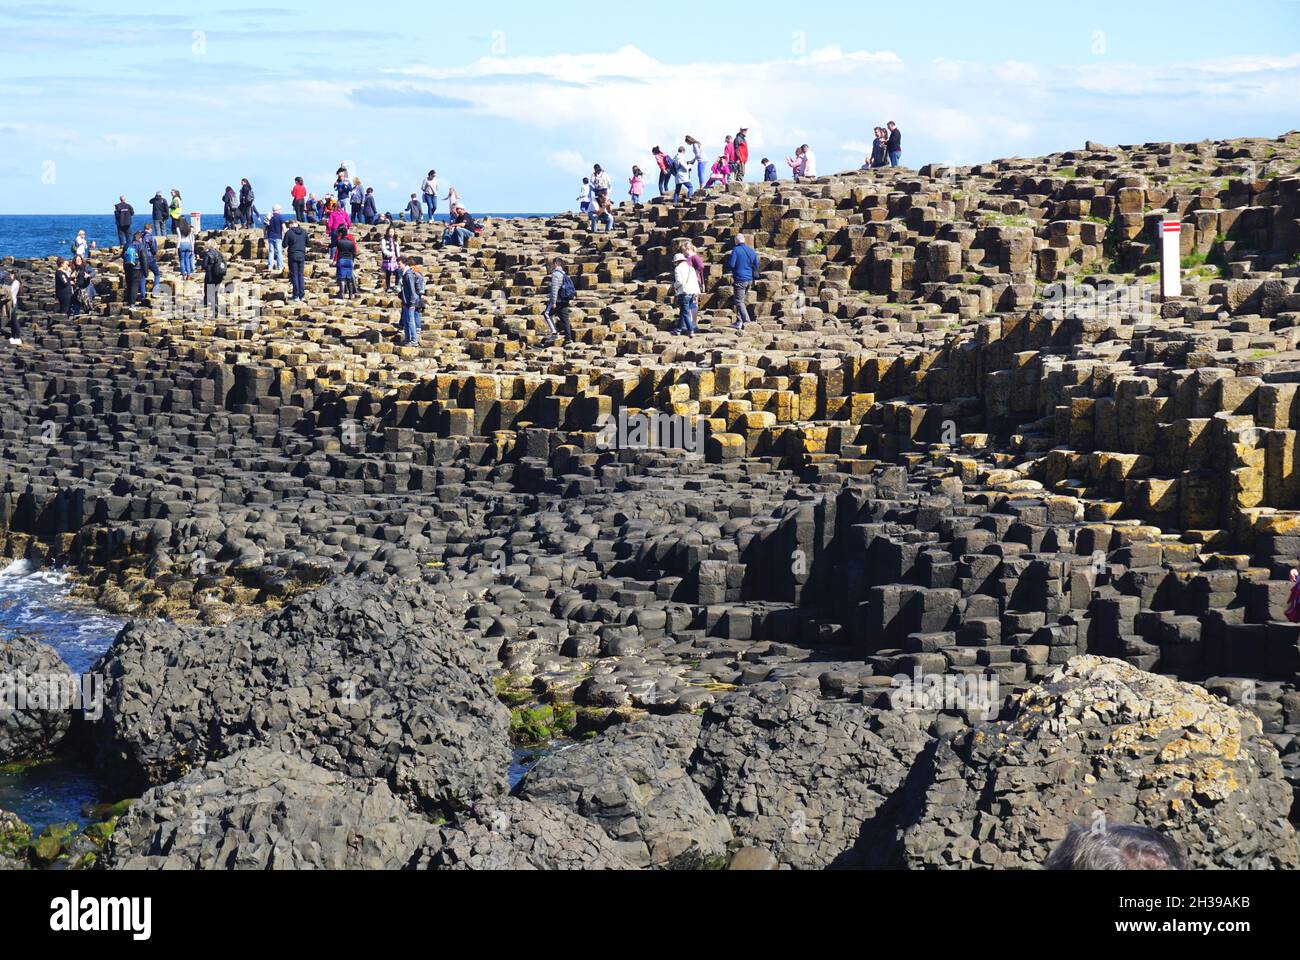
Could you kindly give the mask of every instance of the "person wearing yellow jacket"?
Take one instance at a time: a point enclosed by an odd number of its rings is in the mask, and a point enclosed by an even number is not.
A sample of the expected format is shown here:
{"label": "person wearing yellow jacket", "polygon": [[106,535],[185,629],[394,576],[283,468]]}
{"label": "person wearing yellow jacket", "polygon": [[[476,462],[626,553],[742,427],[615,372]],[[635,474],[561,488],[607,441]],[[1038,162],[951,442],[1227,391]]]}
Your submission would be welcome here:
{"label": "person wearing yellow jacket", "polygon": [[169,207],[169,221],[170,233],[175,235],[179,232],[178,229],[183,213],[183,204],[181,196],[177,189],[172,189]]}

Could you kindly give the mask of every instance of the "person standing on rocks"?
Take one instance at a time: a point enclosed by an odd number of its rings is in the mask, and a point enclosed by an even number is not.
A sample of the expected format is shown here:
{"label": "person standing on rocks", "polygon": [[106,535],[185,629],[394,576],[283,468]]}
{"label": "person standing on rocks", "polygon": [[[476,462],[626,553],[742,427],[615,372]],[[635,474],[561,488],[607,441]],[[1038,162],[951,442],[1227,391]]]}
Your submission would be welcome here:
{"label": "person standing on rocks", "polygon": [[422,308],[422,298],[419,283],[420,279],[410,266],[399,261],[398,266],[398,289],[401,307],[400,322],[403,346],[419,346],[419,312]]}
{"label": "person standing on rocks", "polygon": [[887,146],[889,161],[891,167],[897,167],[900,165],[902,152],[901,141],[901,131],[894,121],[889,121],[887,125],[889,133]]}
{"label": "person standing on rocks", "polygon": [[148,304],[148,286],[149,258],[148,241],[152,237],[150,226],[146,224],[144,230],[135,234],[133,245],[136,252],[137,270],[137,291],[139,303]]}
{"label": "person standing on rocks", "polygon": [[231,229],[238,227],[238,200],[237,195],[232,186],[227,186],[223,196],[223,217],[225,229]]}
{"label": "person standing on rocks", "polygon": [[416,194],[410,194],[410,199],[405,209],[406,217],[413,223],[417,223],[421,222],[422,216],[422,208]]}
{"label": "person standing on rocks", "polygon": [[74,292],[72,272],[67,260],[62,257],[58,257],[55,266],[54,289],[59,312],[67,317],[71,317],[73,306]]}
{"label": "person standing on rocks", "polygon": [[390,292],[393,282],[398,279],[398,275],[401,265],[401,249],[396,230],[390,225],[380,243],[381,267],[384,277],[384,293]]}
{"label": "person standing on rocks", "polygon": [[351,216],[353,224],[358,224],[363,223],[364,205],[365,193],[362,182],[360,178],[355,178],[353,182],[353,189],[349,196],[351,211]]}
{"label": "person standing on rocks", "polygon": [[139,253],[139,245],[140,235],[137,231],[122,248],[122,258],[124,273],[123,302],[130,307],[135,301],[138,289],[140,268]]}
{"label": "person standing on rocks", "polygon": [[239,196],[239,223],[246,228],[251,228],[253,224],[253,206],[255,195],[250,182],[247,178],[242,178]]}
{"label": "person standing on rocks", "polygon": [[131,204],[127,202],[124,195],[119,197],[119,201],[114,208],[114,217],[117,233],[118,245],[125,247],[130,243],[134,216],[134,210]]}
{"label": "person standing on rocks", "polygon": [[729,178],[734,167],[735,161],[735,154],[734,139],[731,135],[727,135],[724,140],[724,148],[722,154],[722,158],[727,162],[727,173]]}
{"label": "person standing on rocks", "polygon": [[590,178],[584,177],[580,186],[580,190],[576,199],[579,204],[579,212],[583,215],[589,216],[593,205],[593,196]]}
{"label": "person standing on rocks", "polygon": [[632,169],[632,176],[629,181],[629,195],[634,207],[641,205],[641,200],[644,189],[644,174],[639,166],[634,165]]}
{"label": "person standing on rocks", "polygon": [[870,162],[872,169],[877,169],[886,165],[888,161],[887,156],[887,131],[882,127],[875,127]]}
{"label": "person standing on rocks", "polygon": [[195,271],[194,264],[194,257],[195,239],[193,230],[188,221],[180,220],[177,227],[178,233],[177,249],[178,257],[178,268],[183,281],[187,281]]}
{"label": "person standing on rocks", "polygon": [[175,235],[183,216],[183,201],[180,192],[176,189],[172,189],[169,207],[169,224],[170,232]]}
{"label": "person standing on rocks", "polygon": [[364,221],[367,225],[375,225],[379,220],[376,202],[374,198],[373,188],[366,188],[362,209],[362,214]]}
{"label": "person standing on rocks", "polygon": [[303,177],[297,176],[291,191],[292,207],[296,221],[305,222],[307,218],[306,207],[307,192]]}
{"label": "person standing on rocks", "polygon": [[438,179],[436,170],[430,170],[421,186],[421,192],[426,209],[427,218],[430,223],[435,222],[438,203]]}
{"label": "person standing on rocks", "polygon": [[17,306],[18,294],[21,287],[17,274],[0,267],[0,323],[8,323],[10,330],[9,343],[14,346],[22,346],[21,331]]}
{"label": "person standing on rocks", "polygon": [[659,171],[659,194],[661,197],[667,194],[669,185],[672,179],[670,169],[670,160],[658,145],[652,149],[652,153]]}
{"label": "person standing on rocks", "polygon": [[153,290],[156,294],[160,281],[160,271],[158,259],[158,250],[157,239],[150,225],[146,225],[142,236],[144,273],[142,273],[142,296],[144,292],[143,288],[146,281],[145,274],[152,273],[154,280]]}
{"label": "person standing on rocks", "polygon": [[352,192],[352,183],[345,167],[340,167],[337,173],[334,187],[337,203],[341,206],[347,206]]}
{"label": "person standing on rocks", "polygon": [[672,172],[675,180],[674,203],[680,202],[681,191],[685,188],[687,199],[693,197],[694,187],[692,183],[692,163],[688,157],[684,147],[679,147],[676,157],[673,161]]}
{"label": "person standing on rocks", "polygon": [[312,224],[319,221],[318,200],[314,193],[309,193],[305,204],[306,216],[306,222]]}
{"label": "person standing on rocks", "polygon": [[349,232],[343,231],[336,240],[335,248],[336,256],[336,274],[339,287],[339,295],[341,299],[351,300],[356,292],[356,263],[358,255],[358,247],[354,236]]}
{"label": "person standing on rocks", "polygon": [[[688,239],[682,243],[681,252],[685,255],[687,262],[695,273],[699,290],[701,297],[706,287],[704,274],[705,264],[693,242]],[[699,311],[699,298],[693,305],[692,313],[696,327],[698,327]]]}
{"label": "person standing on rocks", "polygon": [[546,345],[552,345],[557,334],[563,336],[567,344],[573,343],[575,339],[571,323],[571,305],[576,296],[576,288],[565,268],[566,264],[561,257],[555,257],[552,262],[548,283],[548,297],[544,315],[552,334],[547,338]]}
{"label": "person standing on rocks", "polygon": [[748,127],[741,127],[735,137],[733,143],[735,151],[735,162],[733,166],[734,179],[738,182],[744,182],[747,164],[749,157],[748,138]]}
{"label": "person standing on rocks", "polygon": [[286,231],[284,239],[284,249],[291,281],[291,298],[298,301],[305,300],[305,283],[304,278],[305,264],[308,242],[308,234],[301,221],[295,220]]}
{"label": "person standing on rocks", "polygon": [[672,332],[694,337],[696,330],[695,312],[700,292],[700,288],[696,273],[689,263],[684,253],[678,253],[674,259],[674,293],[677,299],[680,313],[678,323]]}
{"label": "person standing on rocks", "polygon": [[71,252],[73,257],[82,257],[83,259],[89,256],[91,246],[88,241],[84,230],[79,230],[71,245]]}
{"label": "person standing on rocks", "polygon": [[764,168],[764,182],[777,182],[779,178],[777,167],[769,158],[762,158],[761,162]]}
{"label": "person standing on rocks", "polygon": [[[691,152],[689,163],[697,171],[699,187],[703,188],[706,178],[706,169],[707,165],[703,153],[702,144],[697,139],[690,135],[685,135],[685,145],[690,148]],[[684,152],[679,149],[679,153]]]}
{"label": "person standing on rocks", "polygon": [[736,318],[732,328],[743,331],[745,324],[751,320],[746,302],[749,290],[756,276],[758,267],[758,257],[756,251],[748,245],[744,234],[737,234],[733,248],[727,262],[727,269],[733,281],[733,302]]}
{"label": "person standing on rocks", "polygon": [[164,233],[169,216],[168,204],[160,189],[151,200],[151,211],[152,225],[156,236]]}
{"label": "person standing on rocks", "polygon": [[284,220],[282,216],[280,205],[275,204],[264,230],[268,253],[267,270],[282,274],[284,269],[283,254]]}
{"label": "person standing on rocks", "polygon": [[451,211],[461,203],[459,195],[454,186],[451,186],[448,193],[445,198],[448,210]]}
{"label": "person standing on rocks", "polygon": [[209,242],[205,247],[202,261],[204,277],[204,303],[211,307],[213,317],[217,318],[219,311],[219,293],[221,284],[225,281],[227,269],[224,259],[215,243]]}

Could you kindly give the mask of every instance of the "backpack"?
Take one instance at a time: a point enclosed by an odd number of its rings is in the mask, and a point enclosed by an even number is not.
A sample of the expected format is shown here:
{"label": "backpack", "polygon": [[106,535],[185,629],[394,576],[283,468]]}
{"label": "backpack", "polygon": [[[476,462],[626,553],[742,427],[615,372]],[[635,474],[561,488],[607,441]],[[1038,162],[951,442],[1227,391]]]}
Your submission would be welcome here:
{"label": "backpack", "polygon": [[561,288],[558,295],[558,300],[563,303],[567,303],[576,297],[576,289],[570,276],[565,272]]}
{"label": "backpack", "polygon": [[1300,623],[1300,571],[1293,570],[1291,576],[1292,590],[1285,611],[1286,619],[1293,623]]}
{"label": "backpack", "polygon": [[128,244],[125,249],[124,254],[124,262],[128,265],[133,267],[138,265],[139,261],[139,254],[137,249],[134,244]]}
{"label": "backpack", "polygon": [[227,266],[220,252],[215,248],[210,248],[205,254],[205,259],[210,267],[209,273],[213,282],[218,283],[222,282],[225,278],[227,270]]}

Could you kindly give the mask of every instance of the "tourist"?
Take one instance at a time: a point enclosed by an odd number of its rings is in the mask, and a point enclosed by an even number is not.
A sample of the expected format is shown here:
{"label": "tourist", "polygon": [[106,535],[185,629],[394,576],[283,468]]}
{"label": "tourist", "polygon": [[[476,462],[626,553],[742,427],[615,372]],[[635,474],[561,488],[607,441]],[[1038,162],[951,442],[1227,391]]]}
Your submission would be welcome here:
{"label": "tourist", "polygon": [[423,208],[415,193],[411,193],[409,201],[405,209],[405,216],[413,223],[417,223],[421,222]]}
{"label": "tourist", "polygon": [[359,224],[364,222],[364,208],[365,192],[360,178],[355,178],[353,182],[353,189],[349,196],[351,211],[351,216],[353,224]]}
{"label": "tourist", "polygon": [[421,191],[426,209],[427,218],[430,223],[435,222],[438,203],[438,180],[436,170],[430,170],[421,187]]}
{"label": "tourist", "polygon": [[67,317],[71,317],[73,306],[73,296],[74,292],[72,272],[68,261],[62,257],[58,257],[55,266],[54,291],[59,311]]}
{"label": "tourist", "polygon": [[301,222],[294,220],[284,234],[284,252],[287,260],[291,283],[291,298],[301,302],[305,297],[304,269],[308,243],[308,234]]}
{"label": "tourist", "polygon": [[85,258],[78,256],[73,259],[70,269],[72,289],[71,307],[69,317],[84,313],[92,315],[97,292],[94,285],[95,270]]}
{"label": "tourist", "polygon": [[681,193],[684,187],[688,199],[693,195],[694,189],[691,178],[692,164],[687,155],[684,147],[679,147],[671,169],[675,180],[674,203],[680,202]]}
{"label": "tourist", "polygon": [[692,150],[688,161],[698,174],[698,182],[700,187],[704,186],[706,178],[706,164],[701,143],[691,135],[687,135],[684,142]]}
{"label": "tourist", "polygon": [[880,169],[888,164],[888,133],[886,129],[878,126],[874,130],[874,137],[870,162],[873,169]]}
{"label": "tourist", "polygon": [[470,239],[481,234],[482,228],[468,212],[461,206],[457,205],[453,210],[453,215],[443,236],[443,244],[461,247],[466,247]]}
{"label": "tourist", "polygon": [[351,227],[351,221],[346,210],[331,197],[326,202],[326,215],[325,220],[328,234],[333,238],[340,230]]}
{"label": "tourist", "polygon": [[237,194],[231,186],[227,186],[223,195],[223,217],[225,229],[231,229],[238,227],[237,198]]}
{"label": "tourist", "polygon": [[796,151],[794,157],[787,158],[787,163],[791,168],[795,181],[816,176],[814,155],[807,144],[803,144]]}
{"label": "tourist", "polygon": [[336,175],[336,182],[334,186],[334,190],[336,195],[336,202],[341,206],[347,206],[353,189],[353,185],[345,166],[340,166]]}
{"label": "tourist", "polygon": [[283,253],[284,221],[279,204],[275,204],[265,227],[264,234],[267,243],[268,255],[267,270],[279,273],[284,272]]}
{"label": "tourist", "polygon": [[612,182],[610,177],[598,163],[593,166],[593,174],[591,180],[595,204],[598,209],[604,209],[612,188]]}
{"label": "tourist", "polygon": [[733,328],[741,331],[750,320],[746,299],[757,273],[758,259],[756,251],[746,243],[746,237],[742,234],[738,234],[727,262],[727,269],[732,278],[733,288],[733,302],[736,318]]}
{"label": "tourist", "polygon": [[169,224],[170,232],[175,235],[183,216],[183,201],[180,192],[176,189],[172,189],[169,207]]}
{"label": "tourist", "polygon": [[160,282],[160,271],[158,259],[158,249],[157,238],[150,225],[146,224],[142,237],[142,260],[143,268],[141,276],[143,296],[147,273],[152,273],[154,280],[153,290],[156,292]]}
{"label": "tourist", "polygon": [[410,266],[399,261],[398,266],[398,287],[400,307],[400,326],[403,346],[417,346],[419,342],[420,328],[420,320],[419,315],[423,305],[421,285],[422,277]]}
{"label": "tourist", "polygon": [[114,217],[117,233],[118,246],[126,246],[130,243],[134,214],[134,210],[131,204],[127,202],[124,196],[120,196],[119,201],[114,208]]}
{"label": "tourist", "polygon": [[749,155],[748,140],[747,135],[748,127],[741,127],[735,137],[733,143],[735,151],[735,161],[733,167],[734,179],[738,182],[744,182]]}
{"label": "tourist", "polygon": [[447,205],[447,209],[450,211],[457,206],[462,204],[459,195],[453,185],[451,186],[445,198]]}
{"label": "tourist", "polygon": [[166,224],[169,218],[169,210],[167,201],[159,189],[151,200],[151,213],[153,230],[155,235],[164,235],[166,228]]}
{"label": "tourist", "polygon": [[576,288],[565,268],[565,263],[559,256],[552,260],[552,268],[549,276],[547,304],[543,315],[552,333],[546,340],[548,346],[553,343],[557,335],[562,335],[569,345],[575,341],[571,320],[571,305],[576,296]]}
{"label": "tourist", "polygon": [[18,295],[21,288],[21,283],[16,273],[12,273],[0,266],[0,323],[8,322],[10,330],[9,343],[14,346],[21,346],[22,342],[18,308]]}
{"label": "tourist", "polygon": [[350,300],[356,294],[356,274],[358,249],[355,237],[344,229],[335,239],[336,276],[340,298]]}
{"label": "tourist", "polygon": [[899,167],[901,160],[901,131],[894,121],[889,121],[887,125],[889,133],[887,147],[890,167]]}
{"label": "tourist", "polygon": [[139,281],[138,275],[140,271],[139,248],[140,233],[136,232],[122,248],[122,259],[124,271],[123,301],[128,306],[135,302]]}
{"label": "tourist", "polygon": [[644,188],[644,173],[638,165],[634,165],[632,169],[632,176],[629,181],[629,195],[634,207],[641,205],[641,201]]}
{"label": "tourist", "polygon": [[726,162],[727,166],[728,179],[735,164],[735,157],[734,138],[729,135],[724,138],[724,147],[722,155]]}
{"label": "tourist", "polygon": [[775,163],[768,158],[762,158],[761,162],[764,169],[764,182],[774,182],[778,181],[779,177],[778,171]]}
{"label": "tourist", "polygon": [[253,227],[253,206],[255,195],[250,182],[247,178],[242,178],[239,194],[239,220],[242,227],[249,228]]}
{"label": "tourist", "polygon": [[[705,264],[693,242],[688,239],[682,242],[681,252],[685,255],[687,262],[695,272],[701,296],[706,287],[704,275]],[[698,327],[699,302],[698,297],[692,309],[693,318]]]}
{"label": "tourist", "polygon": [[711,168],[709,179],[705,185],[706,189],[718,185],[726,186],[731,172],[731,162],[727,159],[725,155],[720,155]]}
{"label": "tourist", "polygon": [[305,203],[306,223],[313,224],[319,222],[318,199],[314,193],[308,193]]}
{"label": "tourist", "polygon": [[189,221],[181,220],[177,226],[178,234],[177,248],[178,256],[178,268],[183,281],[187,281],[191,275],[195,272],[194,263],[195,238],[193,229]]}
{"label": "tourist", "polygon": [[401,263],[401,249],[396,230],[390,226],[385,233],[380,243],[381,263],[381,268],[384,278],[384,293],[390,292],[392,284],[397,277]]}
{"label": "tourist", "polygon": [[592,232],[597,232],[597,221],[604,223],[607,232],[612,232],[614,225],[614,206],[611,198],[606,194],[603,199],[597,199],[589,211],[590,228]]}
{"label": "tourist", "polygon": [[307,199],[308,195],[303,177],[296,177],[291,191],[292,207],[294,211],[295,220],[302,222],[307,221]]}
{"label": "tourist", "polygon": [[204,277],[204,303],[211,306],[213,318],[217,317],[219,310],[219,294],[220,286],[226,277],[226,265],[224,259],[214,243],[208,243],[205,247],[202,261]]}
{"label": "tourist", "polygon": [[594,198],[590,178],[584,177],[582,182],[577,200],[579,204],[579,212],[584,215],[589,215],[593,206]]}
{"label": "tourist", "polygon": [[695,313],[700,292],[700,287],[695,270],[690,265],[685,254],[679,252],[674,259],[674,293],[677,299],[680,311],[678,324],[673,328],[673,334],[684,334],[693,337],[696,331]]}
{"label": "tourist", "polygon": [[655,146],[652,151],[657,166],[659,171],[659,194],[661,197],[667,194],[668,188],[672,178],[669,159],[659,146]]}
{"label": "tourist", "polygon": [[1113,825],[1103,823],[1092,826],[1073,825],[1065,838],[1048,857],[1044,864],[1045,870],[1062,871],[1099,871],[1104,870],[1145,871],[1164,870],[1179,871],[1187,869],[1185,858],[1175,841],[1159,832],[1145,826]]}
{"label": "tourist", "polygon": [[364,221],[367,225],[374,225],[379,221],[377,207],[373,192],[373,188],[366,189],[362,209],[362,214]]}
{"label": "tourist", "polygon": [[71,253],[74,258],[79,256],[84,259],[88,257],[93,245],[89,243],[84,230],[79,230],[71,245]]}
{"label": "tourist", "polygon": [[142,232],[137,232],[134,236],[133,244],[136,254],[137,272],[137,294],[139,302],[145,305],[148,301],[148,266],[149,256],[146,238],[151,236],[150,228],[147,224]]}

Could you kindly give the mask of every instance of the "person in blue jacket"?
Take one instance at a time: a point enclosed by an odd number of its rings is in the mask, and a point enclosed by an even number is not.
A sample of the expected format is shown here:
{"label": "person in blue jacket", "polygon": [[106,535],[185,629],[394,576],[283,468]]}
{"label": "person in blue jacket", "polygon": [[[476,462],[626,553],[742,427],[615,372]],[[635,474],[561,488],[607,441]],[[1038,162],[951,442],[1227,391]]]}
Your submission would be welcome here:
{"label": "person in blue jacket", "polygon": [[373,188],[367,188],[365,192],[362,214],[366,224],[373,225],[378,222],[378,215],[377,206],[374,197]]}
{"label": "person in blue jacket", "polygon": [[756,251],[746,243],[746,236],[738,233],[726,265],[733,282],[733,303],[736,315],[736,322],[732,325],[733,329],[742,330],[747,322],[751,319],[747,307],[746,298],[758,271],[758,257]]}

